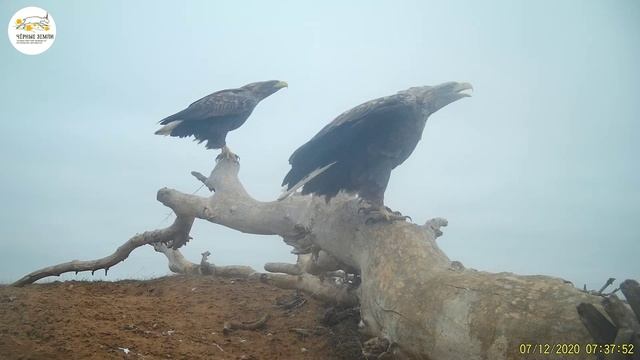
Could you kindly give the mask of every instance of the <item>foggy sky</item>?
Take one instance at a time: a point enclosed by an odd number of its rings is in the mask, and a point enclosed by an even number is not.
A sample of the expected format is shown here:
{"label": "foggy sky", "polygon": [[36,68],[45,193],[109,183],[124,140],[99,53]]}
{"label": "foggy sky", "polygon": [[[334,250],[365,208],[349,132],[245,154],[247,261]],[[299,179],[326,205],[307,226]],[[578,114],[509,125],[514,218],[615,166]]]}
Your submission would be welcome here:
{"label": "foggy sky", "polygon": [[[438,242],[450,258],[481,270],[554,275],[596,289],[609,277],[640,279],[640,266],[631,262],[640,252],[640,166],[640,104],[638,97],[640,46],[640,4],[636,1],[378,1],[322,2],[300,1],[167,2],[113,1],[3,1],[0,5],[0,21],[8,21],[15,11],[29,5],[47,9],[57,24],[57,40],[47,52],[33,57],[16,52],[5,37],[0,43],[1,113],[0,174],[0,282],[10,282],[35,269],[64,261],[104,257],[134,234],[169,225],[173,218],[162,221],[169,210],[155,200],[157,189],[166,186],[190,193],[200,187],[189,171],[210,172],[217,154],[189,140],[154,136],[157,121],[186,107],[189,103],[211,92],[261,80],[280,79],[291,86],[262,101],[244,126],[227,137],[228,144],[241,158],[241,180],[254,198],[271,201],[279,194],[289,155],[340,113],[367,100],[414,86],[466,80],[475,86],[474,95],[441,109],[428,120],[422,140],[410,158],[393,172],[386,194],[386,204],[421,223],[434,216],[450,220]],[[197,263],[201,252],[210,250],[215,264],[244,264],[260,270],[265,262],[295,260],[279,237],[249,235],[198,220],[183,254]],[[146,278],[168,274],[166,259],[148,246],[136,250],[128,260],[111,269],[107,279]],[[92,279],[87,273],[64,279]]]}

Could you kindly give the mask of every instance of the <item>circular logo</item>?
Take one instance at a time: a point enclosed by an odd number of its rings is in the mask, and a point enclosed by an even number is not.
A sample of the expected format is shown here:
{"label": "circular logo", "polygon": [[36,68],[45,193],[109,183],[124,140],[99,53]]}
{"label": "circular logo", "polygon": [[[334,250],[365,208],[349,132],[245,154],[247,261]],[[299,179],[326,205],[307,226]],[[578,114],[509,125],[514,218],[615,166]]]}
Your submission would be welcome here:
{"label": "circular logo", "polygon": [[31,55],[37,55],[49,49],[55,40],[56,32],[56,27],[52,16],[45,10],[38,7],[26,7],[16,12],[11,19],[8,28],[8,33],[9,39],[13,46],[19,51],[24,54]]}

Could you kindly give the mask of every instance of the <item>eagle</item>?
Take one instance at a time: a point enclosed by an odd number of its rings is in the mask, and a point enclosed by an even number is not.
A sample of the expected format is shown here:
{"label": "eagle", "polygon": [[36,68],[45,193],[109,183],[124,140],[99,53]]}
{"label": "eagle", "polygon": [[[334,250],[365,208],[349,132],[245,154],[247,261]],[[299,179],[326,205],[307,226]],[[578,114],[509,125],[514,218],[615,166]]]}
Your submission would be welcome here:
{"label": "eagle", "polygon": [[445,106],[459,99],[470,96],[464,91],[473,89],[470,83],[447,82],[436,86],[413,87],[395,94],[369,101],[343,113],[326,126],[310,140],[295,151],[289,159],[291,168],[283,180],[282,186],[287,186],[287,191],[279,198],[282,200],[302,186],[301,193],[325,196],[327,202],[341,191],[356,194],[367,206],[360,209],[370,216],[367,221],[391,221],[409,218],[384,206],[384,195],[392,170],[404,162],[412,153],[420,140],[428,117]]}
{"label": "eagle", "polygon": [[243,125],[259,102],[281,89],[288,86],[287,82],[276,80],[255,82],[236,89],[227,89],[215,92],[192,103],[185,109],[161,120],[159,124],[164,125],[154,134],[184,138],[192,135],[199,143],[206,141],[206,149],[223,149],[217,159],[224,158],[237,159],[236,155],[232,153],[226,145],[226,136],[228,132],[234,130]]}

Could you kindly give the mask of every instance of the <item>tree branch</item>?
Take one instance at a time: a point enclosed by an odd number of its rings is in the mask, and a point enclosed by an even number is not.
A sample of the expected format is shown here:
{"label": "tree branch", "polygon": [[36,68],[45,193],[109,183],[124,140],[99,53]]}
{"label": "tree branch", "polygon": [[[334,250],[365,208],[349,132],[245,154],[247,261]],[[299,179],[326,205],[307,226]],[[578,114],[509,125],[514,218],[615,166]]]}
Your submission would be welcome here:
{"label": "tree branch", "polygon": [[327,303],[348,307],[356,306],[358,303],[358,299],[354,292],[343,286],[338,286],[327,281],[323,281],[317,277],[307,273],[298,275],[278,274],[257,274],[253,276],[259,276],[261,281],[284,289],[294,289],[303,291],[308,294],[317,299]]}
{"label": "tree branch", "polygon": [[256,272],[254,269],[248,266],[233,265],[229,266],[217,266],[208,262],[207,258],[210,254],[208,251],[202,254],[203,257],[199,265],[187,260],[179,250],[175,250],[167,246],[163,243],[154,243],[153,246],[156,251],[164,254],[167,258],[169,262],[169,269],[173,272],[179,274],[202,275],[207,275],[227,277],[247,278]]}
{"label": "tree branch", "polygon": [[26,275],[12,284],[14,286],[23,286],[34,282],[45,277],[52,276],[58,276],[63,273],[72,272],[91,271],[92,275],[96,270],[104,269],[106,274],[109,268],[120,262],[125,260],[134,249],[144,245],[159,242],[186,242],[189,237],[189,233],[194,220],[192,217],[177,217],[172,225],[164,229],[149,231],[134,236],[118,248],[113,254],[99,259],[87,261],[76,260],[40,269]]}

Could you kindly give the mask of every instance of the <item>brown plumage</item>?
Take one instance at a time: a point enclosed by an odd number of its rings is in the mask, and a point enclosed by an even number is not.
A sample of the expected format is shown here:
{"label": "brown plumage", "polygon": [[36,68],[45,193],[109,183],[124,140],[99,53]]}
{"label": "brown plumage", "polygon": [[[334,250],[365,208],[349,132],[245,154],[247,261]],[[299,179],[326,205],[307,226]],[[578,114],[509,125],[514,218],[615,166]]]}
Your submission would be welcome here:
{"label": "brown plumage", "polygon": [[193,136],[200,143],[206,141],[206,149],[217,149],[225,147],[227,133],[240,127],[247,119],[260,101],[281,89],[287,86],[287,82],[273,80],[248,84],[240,88],[223,90],[213,93],[194,102],[185,109],[160,121],[162,127],[154,134],[181,137]]}
{"label": "brown plumage", "polygon": [[[290,158],[291,169],[282,182],[289,190],[297,188],[302,181],[302,194],[313,194],[326,196],[328,200],[341,191],[355,193],[378,210],[383,209],[384,195],[392,170],[406,160],[413,151],[421,138],[424,127],[428,117],[439,109],[454,101],[470,95],[461,92],[472,88],[470,84],[450,82],[435,86],[413,87],[393,95],[366,102],[340,115],[310,140],[295,151]],[[317,175],[313,173],[324,167],[328,167]]]}

